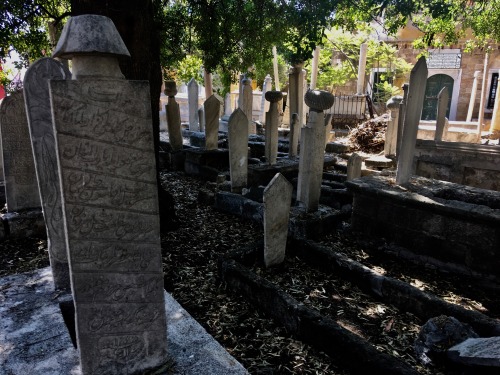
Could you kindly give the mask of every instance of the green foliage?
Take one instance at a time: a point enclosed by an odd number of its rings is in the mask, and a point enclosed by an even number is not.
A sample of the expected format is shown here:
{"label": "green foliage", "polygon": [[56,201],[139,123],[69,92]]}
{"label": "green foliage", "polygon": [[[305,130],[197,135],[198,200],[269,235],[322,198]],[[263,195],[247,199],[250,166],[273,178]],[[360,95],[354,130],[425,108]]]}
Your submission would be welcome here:
{"label": "green foliage", "polygon": [[203,75],[203,62],[199,56],[193,55],[187,55],[180,61],[174,64],[166,73],[164,79],[174,79],[178,85],[189,82],[193,78],[200,84],[204,84]]}
{"label": "green foliage", "polygon": [[390,98],[397,95],[401,95],[402,91],[400,88],[394,86],[390,83],[389,82],[384,80],[380,83],[375,84],[377,90],[374,98],[374,102],[385,104]]}
{"label": "green foliage", "polygon": [[[53,47],[54,40],[50,36],[56,37],[57,31],[62,29],[62,20],[69,15],[69,0],[4,0],[0,5],[0,58],[4,58],[10,55],[11,50],[16,50],[21,58],[20,63],[27,68],[29,62],[46,55],[50,55]],[[53,32],[49,35],[49,28]]]}
{"label": "green foliage", "polygon": [[317,84],[318,88],[324,89],[332,91],[337,87],[345,85],[349,80],[357,78],[360,47],[362,43],[367,43],[367,71],[374,68],[386,68],[387,70],[384,74],[393,79],[404,75],[411,70],[411,64],[407,63],[404,59],[396,57],[397,51],[395,47],[383,42],[381,42],[373,38],[372,30],[365,28],[363,31],[359,31],[355,34],[338,29],[332,29],[327,31],[320,54],[320,61],[318,67],[318,77]]}

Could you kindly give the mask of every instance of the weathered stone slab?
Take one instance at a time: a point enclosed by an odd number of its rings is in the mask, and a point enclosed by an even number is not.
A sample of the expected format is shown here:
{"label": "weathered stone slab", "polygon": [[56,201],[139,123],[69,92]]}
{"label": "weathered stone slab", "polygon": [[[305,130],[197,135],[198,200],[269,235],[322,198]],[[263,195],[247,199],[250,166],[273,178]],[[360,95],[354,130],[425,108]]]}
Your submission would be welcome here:
{"label": "weathered stone slab", "polygon": [[179,104],[175,101],[175,96],[177,92],[175,81],[165,81],[165,93],[168,97],[168,101],[165,110],[166,110],[167,122],[169,137],[169,141],[173,152],[182,150],[183,146],[183,139],[181,129],[181,118]]}
{"label": "weathered stone slab", "polygon": [[220,102],[215,95],[211,95],[204,103],[205,123],[205,146],[207,150],[213,150],[218,148],[218,132],[219,126]]}
{"label": "weathered stone slab", "polygon": [[291,201],[292,197],[293,187],[291,183],[282,175],[279,172],[266,187],[263,194],[264,212],[264,262],[267,267],[282,263],[285,257]]}
{"label": "weathered stone slab", "polygon": [[452,347],[447,351],[449,358],[455,361],[467,365],[471,365],[500,368],[500,337],[490,337],[488,338],[469,338],[463,342]]}
{"label": "weathered stone slab", "polygon": [[0,106],[1,145],[2,149],[7,210],[11,212],[40,207],[40,200],[28,126],[24,100],[22,91],[18,91],[3,99]]}
{"label": "weathered stone slab", "polygon": [[347,167],[347,181],[357,178],[361,177],[362,162],[363,162],[362,158],[359,154],[355,153],[354,153],[349,157]]}
{"label": "weathered stone slab", "polygon": [[188,95],[189,117],[189,131],[200,131],[199,125],[198,108],[199,88],[198,84],[193,77],[188,83]]}
{"label": "weathered stone slab", "polygon": [[438,95],[438,107],[437,111],[436,124],[435,136],[434,141],[441,141],[443,137],[444,132],[446,123],[446,112],[448,104],[449,98],[449,93],[447,87],[443,87]]}
{"label": "weathered stone slab", "polygon": [[247,183],[248,169],[248,120],[246,116],[240,108],[239,108],[234,111],[229,120],[228,143],[229,141],[229,159],[230,169],[231,191],[240,193],[242,188],[246,187]]}
{"label": "weathered stone slab", "polygon": [[158,366],[166,361],[166,322],[162,283],[163,279],[160,250],[158,204],[148,83],[143,81],[107,80],[86,79],[81,81],[50,81],[50,88],[57,145],[57,155],[61,177],[63,206],[66,224],[68,249],[76,314],[77,336],[83,374],[90,374],[104,372],[111,374],[133,373]]}
{"label": "weathered stone slab", "polygon": [[396,183],[400,185],[404,185],[408,183],[412,172],[414,152],[418,129],[418,125],[420,121],[424,99],[428,72],[425,57],[421,57],[411,71],[408,96],[406,103],[406,112],[404,118],[404,125],[402,131],[402,141],[398,156]]}
{"label": "weathered stone slab", "polygon": [[240,107],[244,114],[246,115],[248,123],[248,135],[252,134],[256,134],[256,127],[255,122],[254,124],[252,120],[253,100],[253,93],[251,85],[252,80],[248,78],[242,79],[242,94],[240,102]]}
{"label": "weathered stone slab", "polygon": [[265,154],[267,161],[270,165],[276,164],[277,155],[278,149],[278,132],[279,120],[278,103],[282,98],[282,93],[278,91],[268,91],[265,96],[266,100],[270,103],[269,110],[265,115],[266,121],[266,125],[265,138],[266,142],[265,149]]}
{"label": "weathered stone slab", "polygon": [[305,97],[307,105],[311,108],[307,125],[302,129],[301,138],[301,152],[299,164],[299,172],[297,188],[297,199],[303,206],[306,212],[313,212],[318,209],[324,160],[325,141],[324,116],[324,110],[330,108],[333,104],[334,98],[331,93],[324,91],[308,91]]}
{"label": "weathered stone slab", "polygon": [[70,71],[61,63],[51,58],[42,58],[31,65],[24,76],[24,94],[34,160],[39,190],[44,216],[48,240],[48,249],[50,262],[53,272],[55,288],[67,291],[71,290],[70,280],[64,231],[64,227],[61,202],[60,179],[58,174],[54,134],[51,111],[48,79],[69,79],[71,75]]}

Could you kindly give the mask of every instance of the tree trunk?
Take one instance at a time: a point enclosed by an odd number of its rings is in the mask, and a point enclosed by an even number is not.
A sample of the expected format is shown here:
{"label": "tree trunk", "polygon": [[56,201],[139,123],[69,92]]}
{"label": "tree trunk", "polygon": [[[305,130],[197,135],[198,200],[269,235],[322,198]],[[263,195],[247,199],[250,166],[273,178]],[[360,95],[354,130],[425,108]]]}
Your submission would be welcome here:
{"label": "tree trunk", "polygon": [[147,80],[150,84],[150,90],[155,154],[157,170],[157,179],[159,191],[160,215],[163,229],[170,229],[174,227],[176,222],[172,196],[162,189],[159,174],[159,106],[162,81],[162,76],[160,62],[160,43],[155,21],[153,4],[152,0],[108,0],[104,2],[97,0],[71,0],[71,12],[72,16],[87,14],[95,14],[107,16],[113,21],[131,55],[131,58],[120,58],[120,67],[127,80]]}

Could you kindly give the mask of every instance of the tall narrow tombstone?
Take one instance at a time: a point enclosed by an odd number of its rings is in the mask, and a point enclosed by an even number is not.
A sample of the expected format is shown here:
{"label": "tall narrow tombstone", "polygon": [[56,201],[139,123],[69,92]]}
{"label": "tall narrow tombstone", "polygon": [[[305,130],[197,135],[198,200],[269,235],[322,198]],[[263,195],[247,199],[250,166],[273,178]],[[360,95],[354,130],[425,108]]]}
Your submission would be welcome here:
{"label": "tall narrow tombstone", "polygon": [[330,114],[325,114],[325,148],[326,150],[326,145],[333,137],[334,139],[334,134],[332,134],[332,127],[333,129],[332,120],[333,114],[329,113]]}
{"label": "tall narrow tombstone", "polygon": [[278,104],[281,100],[283,96],[280,91],[268,91],[265,95],[266,100],[269,101],[270,105],[269,111],[266,114],[265,147],[265,154],[267,161],[270,165],[276,164],[277,155],[278,149],[278,129],[279,119]]}
{"label": "tall narrow tombstone", "polygon": [[256,134],[256,124],[252,121],[253,101],[253,91],[251,85],[251,79],[245,78],[242,82],[242,97],[240,103],[240,107],[248,120],[248,134]]}
{"label": "tall narrow tombstone", "polygon": [[198,84],[193,77],[188,83],[187,88],[188,86],[188,98],[189,120],[189,131],[200,131],[199,124],[198,104],[199,94],[199,88]]}
{"label": "tall narrow tombstone", "polygon": [[231,191],[237,193],[241,193],[242,189],[247,186],[248,166],[248,120],[246,116],[240,108],[239,108],[234,111],[229,120],[228,127],[229,158],[230,168]]}
{"label": "tall narrow tombstone", "polygon": [[272,84],[272,80],[270,75],[269,74],[265,77],[263,85],[261,101],[261,105],[260,109],[261,109],[260,117],[260,121],[265,123],[266,112],[269,110],[269,104],[266,100],[265,96],[267,92],[271,90]]}
{"label": "tall narrow tombstone", "polygon": [[357,94],[364,94],[365,78],[367,55],[367,47],[368,47],[367,43],[362,43],[360,46],[360,53],[358,69],[357,88]]}
{"label": "tall narrow tombstone", "polygon": [[37,182],[35,168],[25,107],[24,97],[22,91],[17,91],[6,97],[2,101],[0,107],[0,119],[1,147],[3,155],[3,162],[5,189],[7,208],[8,212],[15,212],[40,207],[40,197]]}
{"label": "tall narrow tombstone", "polygon": [[347,179],[348,181],[361,177],[362,162],[362,158],[359,154],[355,153],[354,153],[349,157],[347,167]]}
{"label": "tall narrow tombstone", "polygon": [[398,130],[399,112],[400,104],[403,99],[402,96],[395,96],[390,98],[386,104],[386,108],[390,110],[390,119],[388,123],[386,133],[385,135],[384,152],[385,157],[397,155],[396,154],[397,136]]}
{"label": "tall narrow tombstone", "polygon": [[200,133],[205,131],[205,115],[204,106],[200,106],[198,109],[199,128]]}
{"label": "tall narrow tombstone", "polygon": [[471,91],[471,95],[469,103],[468,111],[466,119],[467,122],[471,122],[476,99],[478,82],[478,79],[481,72],[480,71],[476,71],[475,70],[473,83]]}
{"label": "tall narrow tombstone", "polygon": [[412,172],[415,147],[419,122],[420,122],[425,92],[428,71],[425,57],[421,57],[411,71],[408,92],[401,147],[397,165],[396,183],[399,185],[404,185],[408,183]]}
{"label": "tall narrow tombstone", "polygon": [[215,95],[211,95],[204,103],[205,121],[206,121],[205,130],[205,138],[206,150],[213,150],[218,149],[218,141],[219,119],[221,103],[220,102]]}
{"label": "tall narrow tombstone", "polygon": [[399,157],[401,146],[403,134],[404,123],[406,112],[406,107],[408,95],[408,83],[404,83],[402,86],[403,94],[403,99],[400,104],[399,108],[398,125],[397,131],[396,152],[396,157]]}
{"label": "tall narrow tombstone", "polygon": [[181,127],[181,120],[179,104],[175,101],[175,95],[177,94],[177,90],[175,81],[165,81],[165,94],[168,98],[166,109],[167,122],[169,137],[169,141],[173,152],[182,150],[183,146],[183,141]]}
{"label": "tall narrow tombstone", "polygon": [[71,290],[67,252],[64,231],[64,226],[61,202],[60,180],[57,169],[56,151],[49,92],[49,79],[71,79],[71,73],[65,65],[52,58],[42,58],[31,65],[25,74],[24,81],[24,94],[33,154],[40,196],[47,233],[49,258],[52,271],[55,288],[67,291]]}
{"label": "tall narrow tombstone", "polygon": [[[299,139],[303,122],[303,108],[304,88],[305,70],[302,69],[303,65],[298,65],[290,69],[289,74],[289,90],[287,98],[289,104],[290,122],[289,145],[290,150],[289,152],[291,156],[296,156],[297,154]],[[293,121],[292,117],[295,112],[298,116],[298,122],[293,126]]]}
{"label": "tall narrow tombstone", "polygon": [[297,190],[297,199],[303,206],[306,212],[313,212],[318,209],[323,169],[325,144],[324,111],[330,108],[333,104],[334,100],[334,96],[330,93],[326,91],[308,90],[305,96],[306,103],[310,108],[308,123],[302,128],[301,147],[301,153],[299,161],[299,172]]}
{"label": "tall narrow tombstone", "polygon": [[295,143],[297,143],[297,147],[291,147],[294,142],[294,137],[298,137],[297,136],[293,131],[293,129],[295,129],[299,127],[299,117],[297,113],[292,113],[294,114],[291,114],[290,124],[289,141],[289,151],[288,155],[290,159],[297,157],[298,151],[298,141]]}
{"label": "tall narrow tombstone", "polygon": [[437,111],[436,124],[435,137],[435,141],[441,141],[443,137],[444,132],[446,123],[446,114],[449,98],[449,93],[447,87],[443,87],[440,91],[438,95]]}
{"label": "tall narrow tombstone", "polygon": [[264,212],[264,262],[266,267],[282,263],[285,257],[288,229],[289,216],[293,189],[292,185],[282,174],[277,173],[266,187],[263,194]]}
{"label": "tall narrow tombstone", "polygon": [[320,57],[321,48],[320,46],[316,46],[314,51],[313,54],[312,66],[311,71],[311,76],[310,87],[308,87],[312,90],[316,90],[317,81],[318,69]]}
{"label": "tall narrow tombstone", "polygon": [[71,18],[65,26],[53,56],[73,59],[73,81],[50,81],[50,90],[56,140],[57,159],[61,182],[63,208],[76,319],[76,329],[82,374],[136,374],[163,365],[167,359],[166,320],[159,230],[158,191],[156,183],[151,111],[148,81],[126,81],[119,69],[117,56],[130,56],[111,20],[105,16],[84,15]]}

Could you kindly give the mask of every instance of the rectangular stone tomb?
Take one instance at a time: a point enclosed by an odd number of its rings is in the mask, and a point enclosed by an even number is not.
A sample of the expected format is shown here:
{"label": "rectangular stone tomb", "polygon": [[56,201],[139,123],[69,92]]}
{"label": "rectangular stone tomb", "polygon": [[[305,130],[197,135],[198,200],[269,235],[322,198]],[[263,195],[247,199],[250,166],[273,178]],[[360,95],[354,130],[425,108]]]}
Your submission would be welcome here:
{"label": "rectangular stone tomb", "polygon": [[58,165],[61,177],[62,195],[72,286],[76,312],[76,329],[83,373],[130,374],[159,366],[166,361],[166,323],[163,292],[163,279],[159,232],[158,202],[148,82],[139,81],[110,80],[87,80],[83,81],[51,81],[50,86],[56,136]]}
{"label": "rectangular stone tomb", "polygon": [[407,249],[421,256],[433,258],[454,268],[459,267],[465,272],[477,272],[499,276],[500,254],[500,192],[419,177],[413,177],[405,188],[395,185],[391,178],[380,176],[372,176],[346,182],[347,187],[353,194],[352,227],[353,231],[378,238],[384,238],[388,243],[392,243]]}

